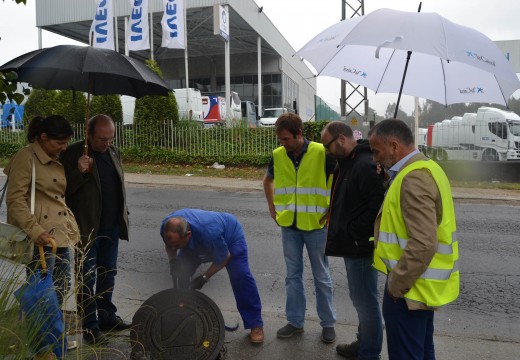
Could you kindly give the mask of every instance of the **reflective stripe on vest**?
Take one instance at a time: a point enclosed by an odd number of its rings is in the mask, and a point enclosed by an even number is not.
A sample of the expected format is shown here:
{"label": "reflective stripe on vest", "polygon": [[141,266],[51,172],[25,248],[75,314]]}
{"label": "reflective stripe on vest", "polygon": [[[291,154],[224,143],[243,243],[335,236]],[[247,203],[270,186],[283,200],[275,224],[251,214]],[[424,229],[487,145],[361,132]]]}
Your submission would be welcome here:
{"label": "reflective stripe on vest", "polygon": [[[454,264],[453,269],[436,269],[428,268],[424,273],[419,276],[419,278],[431,280],[448,280],[454,272],[458,271],[458,260]],[[392,269],[396,266],[398,262],[397,260],[393,260],[381,259],[382,262],[386,265],[388,269]]]}
{"label": "reflective stripe on vest", "polygon": [[[407,245],[408,239],[398,238],[396,234],[389,233],[383,232],[379,232],[379,242],[390,244],[399,244],[399,246],[403,251]],[[455,232],[452,235],[452,244],[443,244],[439,243],[436,253],[440,254],[449,255],[453,254],[453,243],[457,242]]]}
{"label": "reflective stripe on vest", "polygon": [[400,197],[403,178],[411,171],[422,169],[427,169],[432,175],[438,187],[442,201],[442,220],[437,229],[438,248],[427,268],[415,282],[412,287],[404,296],[408,300],[424,304],[428,307],[440,307],[453,301],[458,297],[460,284],[458,264],[458,244],[456,232],[455,212],[448,179],[440,167],[434,162],[430,160],[420,160],[412,163],[399,171],[387,192],[383,205],[381,221],[378,240],[374,254],[374,266],[379,270],[386,273],[395,268],[408,244],[409,238],[404,220],[402,215]]}
{"label": "reflective stripe on vest", "polygon": [[307,151],[303,156],[297,170],[287,154],[285,148],[281,146],[273,151],[274,167],[274,202],[276,213],[276,221],[281,226],[292,226],[295,222],[298,229],[309,231],[323,228],[325,224],[320,224],[319,220],[327,211],[329,206],[332,175],[328,180],[325,171],[326,161],[325,150],[322,144],[310,142]]}

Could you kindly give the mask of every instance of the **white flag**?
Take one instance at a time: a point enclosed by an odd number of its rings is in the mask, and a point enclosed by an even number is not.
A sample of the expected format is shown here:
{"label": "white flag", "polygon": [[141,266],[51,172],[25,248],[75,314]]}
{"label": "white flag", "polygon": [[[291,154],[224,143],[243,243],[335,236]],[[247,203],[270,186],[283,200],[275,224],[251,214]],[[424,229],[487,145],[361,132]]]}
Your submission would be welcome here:
{"label": "white flag", "polygon": [[114,28],[113,11],[112,0],[96,0],[96,13],[90,29],[89,40],[93,47],[109,49],[114,50]]}
{"label": "white flag", "polygon": [[127,41],[128,49],[133,51],[150,49],[149,34],[148,7],[148,0],[130,0],[131,6],[132,7],[129,20],[129,33]]}
{"label": "white flag", "polygon": [[161,23],[162,27],[162,41],[161,46],[163,47],[170,48],[185,49],[184,8],[184,0],[163,0],[164,9],[165,9]]}

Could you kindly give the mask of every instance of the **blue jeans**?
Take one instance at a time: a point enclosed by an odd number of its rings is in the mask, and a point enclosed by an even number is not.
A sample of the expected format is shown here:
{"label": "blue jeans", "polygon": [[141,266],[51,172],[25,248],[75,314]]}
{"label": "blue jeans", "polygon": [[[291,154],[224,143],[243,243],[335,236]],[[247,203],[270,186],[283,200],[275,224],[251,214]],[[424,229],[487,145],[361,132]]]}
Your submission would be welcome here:
{"label": "blue jeans", "polygon": [[383,299],[383,314],[385,321],[389,359],[392,360],[435,360],[435,354],[433,338],[434,326],[434,311],[428,310],[408,310],[406,302],[403,298],[398,299],[395,301],[388,296],[386,284]]}
{"label": "blue jeans", "polygon": [[[65,296],[70,288],[71,272],[71,255],[69,247],[57,247],[56,254],[52,254],[51,247],[44,246],[44,252],[46,260],[46,264],[48,269],[52,270],[53,281],[60,307],[62,307]],[[37,245],[36,245],[32,262],[27,267],[27,277],[33,269],[40,269],[40,257]]]}
{"label": "blue jeans", "polygon": [[383,339],[383,329],[381,312],[378,300],[377,281],[377,270],[372,266],[373,260],[371,256],[367,258],[344,258],[347,276],[348,286],[350,298],[357,312],[359,322],[358,329],[358,335],[359,345],[358,358],[365,360],[379,360],[381,351]]}
{"label": "blue jeans", "polygon": [[119,239],[119,228],[105,230],[99,230],[96,238],[83,250],[87,253],[77,260],[79,269],[78,280],[81,287],[77,298],[78,310],[82,317],[83,321],[82,325],[84,329],[99,329],[99,323],[109,323],[115,320],[117,308],[112,301],[112,296],[115,283],[115,277],[117,273],[117,262]]}
{"label": "blue jeans", "polygon": [[281,227],[282,239],[284,256],[286,264],[286,316],[289,323],[294,326],[299,328],[303,328],[305,319],[306,299],[303,278],[303,247],[306,247],[311,266],[315,287],[317,312],[321,321],[320,323],[322,327],[333,327],[336,320],[336,316],[333,301],[332,282],[329,271],[328,260],[324,253],[326,238],[326,228],[313,231],[305,231],[297,230],[285,227]]}

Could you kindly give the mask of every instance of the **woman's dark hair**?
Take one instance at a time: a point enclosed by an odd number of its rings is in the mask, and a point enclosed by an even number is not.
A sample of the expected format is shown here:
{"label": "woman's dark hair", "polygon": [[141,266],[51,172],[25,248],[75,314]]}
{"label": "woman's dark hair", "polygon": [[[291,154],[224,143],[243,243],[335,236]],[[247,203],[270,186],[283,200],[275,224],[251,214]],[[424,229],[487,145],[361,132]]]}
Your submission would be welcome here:
{"label": "woman's dark hair", "polygon": [[49,139],[57,140],[61,140],[69,138],[73,135],[73,130],[70,124],[67,119],[60,115],[52,115],[44,118],[39,116],[33,118],[29,124],[27,134],[27,138],[29,142],[33,142],[44,133],[48,136]]}

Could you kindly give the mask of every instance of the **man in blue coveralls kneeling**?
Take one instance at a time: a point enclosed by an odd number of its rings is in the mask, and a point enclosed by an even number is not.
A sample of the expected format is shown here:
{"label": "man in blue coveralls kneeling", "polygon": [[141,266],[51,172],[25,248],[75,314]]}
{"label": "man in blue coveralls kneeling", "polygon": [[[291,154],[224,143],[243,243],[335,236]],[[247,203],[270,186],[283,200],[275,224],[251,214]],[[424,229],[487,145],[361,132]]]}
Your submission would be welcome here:
{"label": "man in blue coveralls kneeling", "polygon": [[[208,211],[196,209],[181,209],[170,214],[163,220],[160,232],[164,242],[169,259],[172,278],[176,288],[182,288],[201,289],[206,282],[216,273],[226,266],[235,298],[238,310],[242,318],[245,329],[252,329],[249,338],[252,343],[262,343],[264,338],[260,296],[254,279],[249,268],[247,246],[243,229],[236,217],[229,213]],[[192,277],[201,263],[213,262],[201,276]]]}

